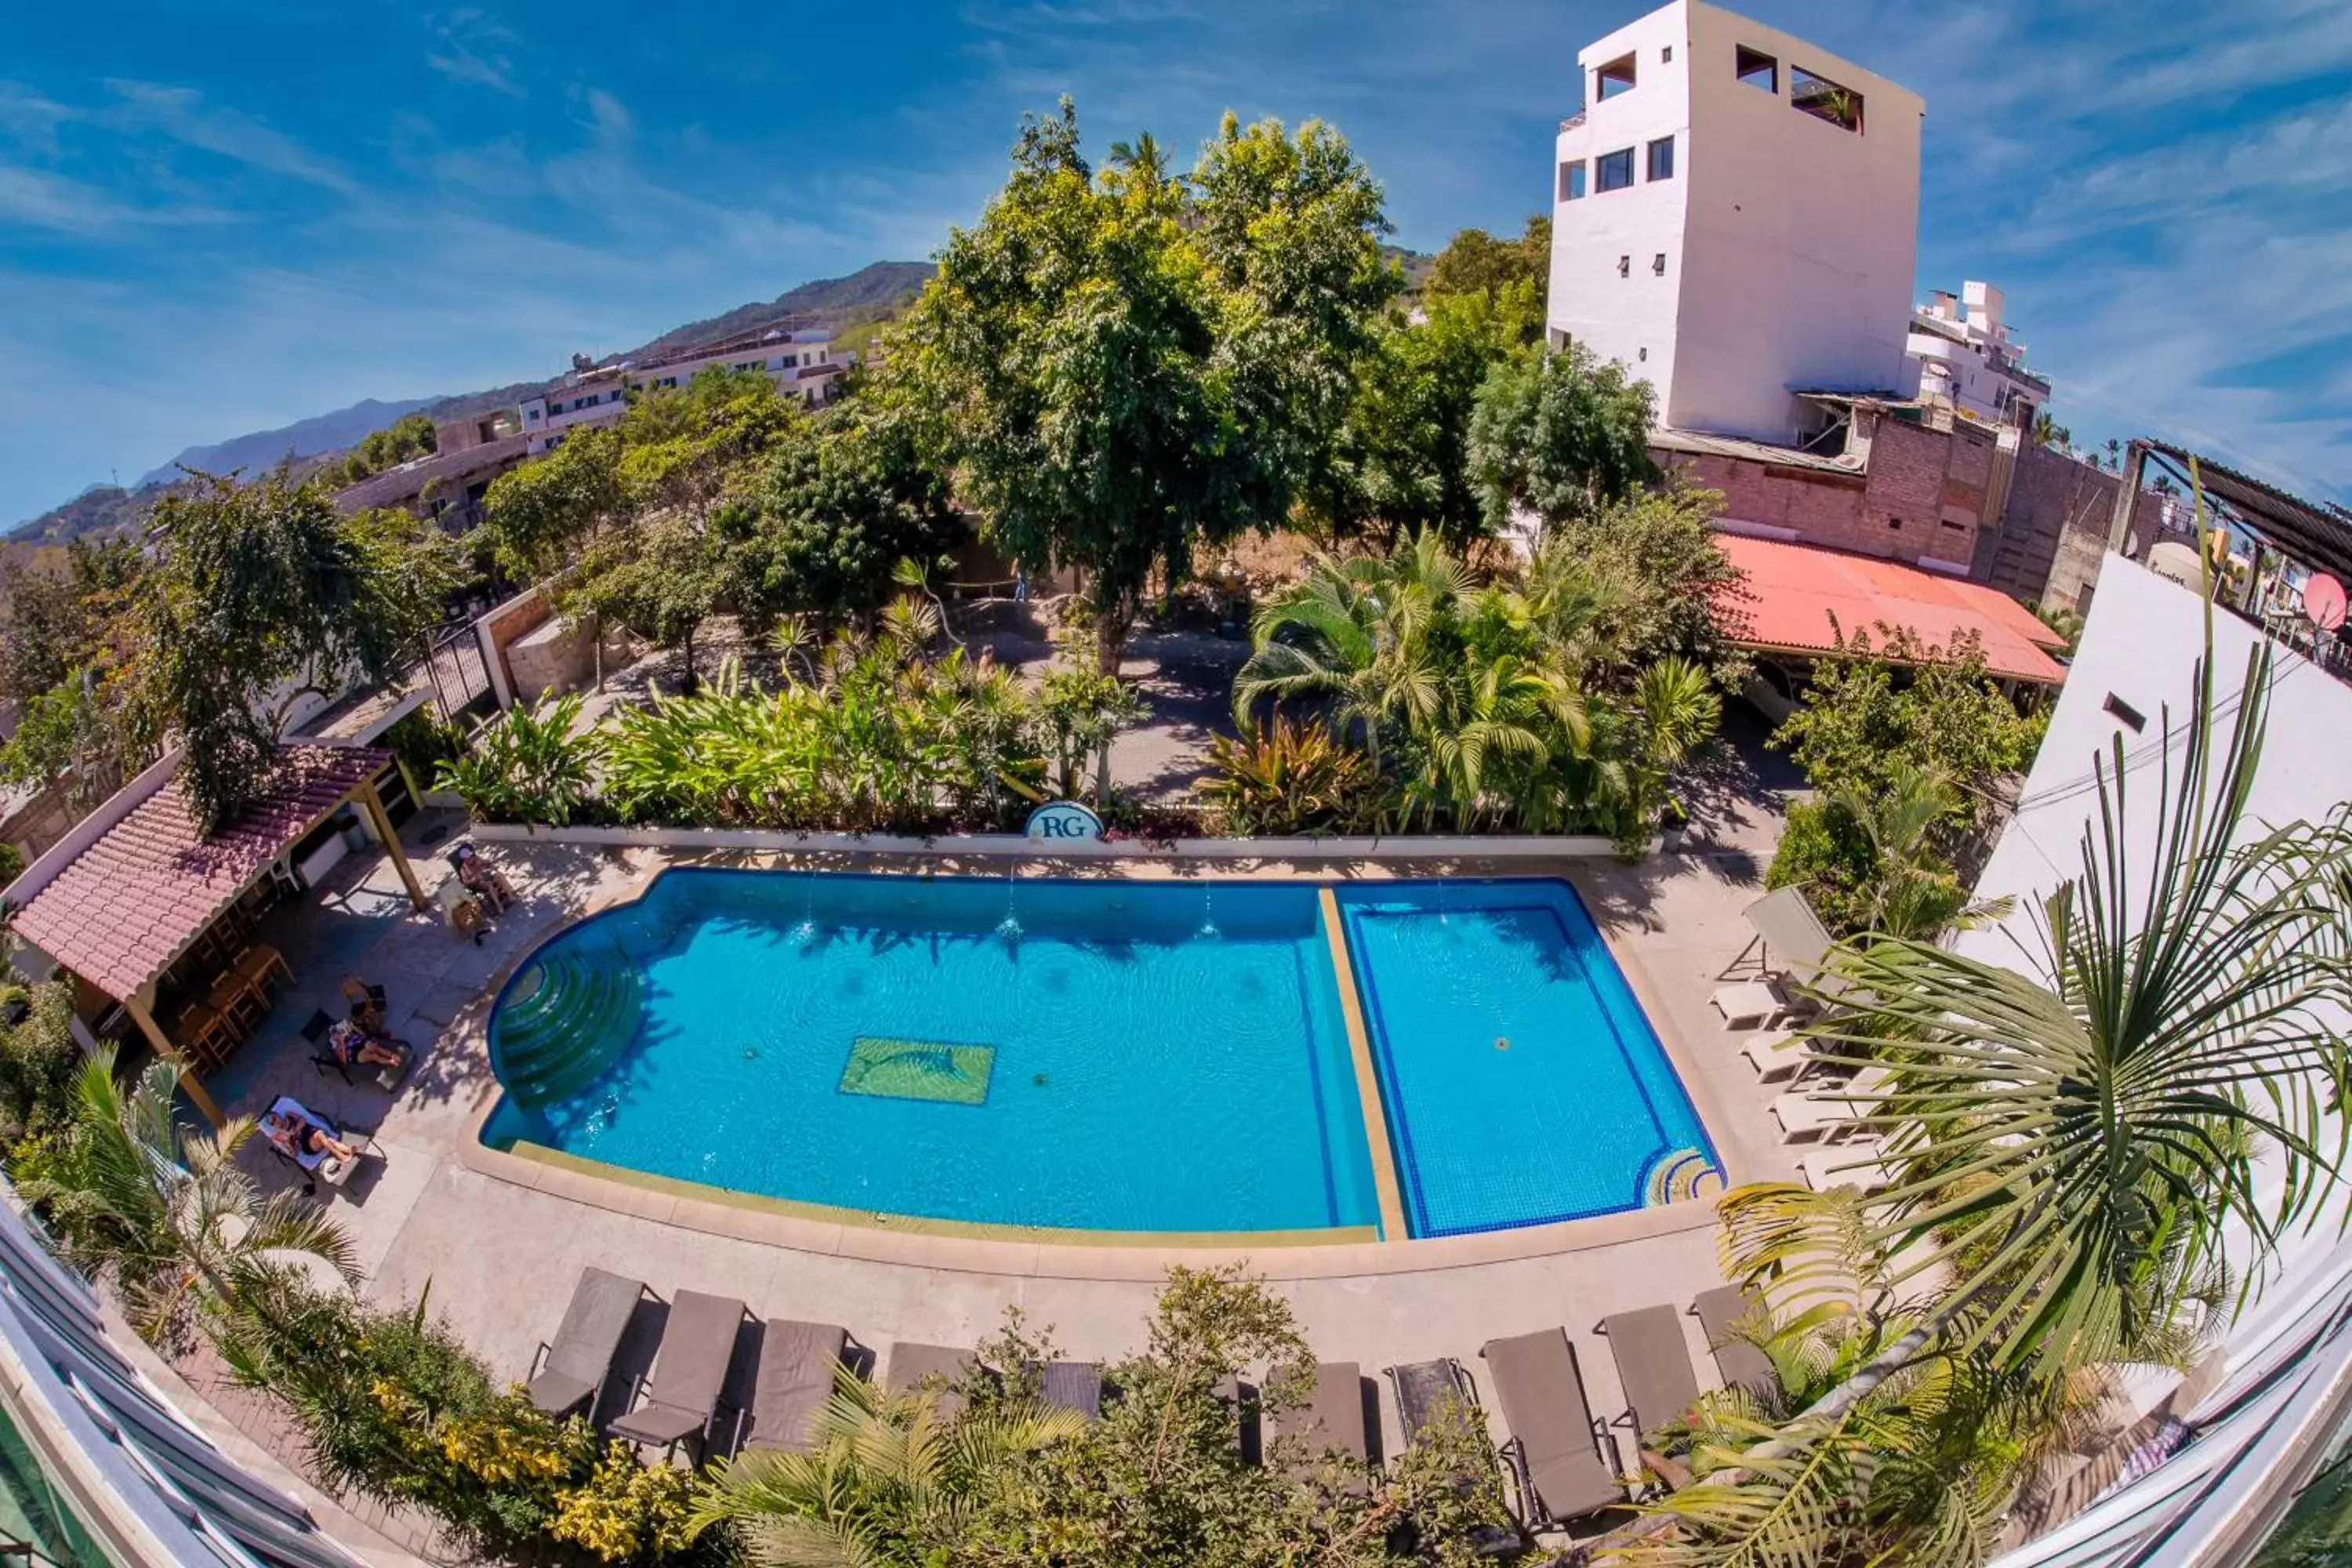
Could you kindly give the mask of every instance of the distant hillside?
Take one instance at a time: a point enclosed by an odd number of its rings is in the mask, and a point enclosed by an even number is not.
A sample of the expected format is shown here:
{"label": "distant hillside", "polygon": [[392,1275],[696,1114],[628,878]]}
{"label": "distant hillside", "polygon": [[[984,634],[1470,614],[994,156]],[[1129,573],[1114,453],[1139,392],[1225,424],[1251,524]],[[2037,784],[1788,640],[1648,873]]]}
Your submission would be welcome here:
{"label": "distant hillside", "polygon": [[75,538],[134,532],[154,502],[165,490],[162,485],[143,485],[135,491],[114,486],[94,486],[68,502],[10,531],[9,539],[41,543],[61,543]]}
{"label": "distant hillside", "polygon": [[427,407],[437,400],[430,398],[389,402],[370,398],[334,412],[307,418],[283,427],[241,436],[215,445],[188,447],[166,464],[141,477],[137,489],[178,479],[181,467],[218,474],[242,469],[249,473],[268,468],[288,455],[309,457],[346,448],[409,413]]}
{"label": "distant hillside", "polygon": [[1435,255],[1413,250],[1400,246],[1383,245],[1381,248],[1383,258],[1397,262],[1403,270],[1407,295],[1416,298],[1436,260]]}
{"label": "distant hillside", "polygon": [[619,356],[638,359],[721,339],[788,311],[819,315],[836,327],[854,325],[895,314],[916,296],[935,269],[929,262],[876,262],[845,278],[813,280],[795,287],[770,301],[747,303],[723,314],[683,325]]}

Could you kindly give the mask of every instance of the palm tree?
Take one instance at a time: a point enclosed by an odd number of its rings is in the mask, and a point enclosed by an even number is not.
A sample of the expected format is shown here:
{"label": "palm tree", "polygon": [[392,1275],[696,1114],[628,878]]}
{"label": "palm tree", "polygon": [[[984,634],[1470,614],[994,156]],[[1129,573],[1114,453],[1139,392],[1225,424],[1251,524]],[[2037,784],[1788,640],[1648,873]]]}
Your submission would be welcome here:
{"label": "palm tree", "polygon": [[[1857,1233],[1793,1229],[1748,1279],[1787,1307],[1845,1299],[1856,1245],[1890,1258],[1885,1289],[1940,1291],[1848,1377],[1722,1467],[1718,1486],[1760,1488],[1789,1500],[1785,1510],[1749,1495],[1739,1518],[1696,1519],[1665,1510],[1595,1544],[1638,1558],[1663,1530],[1754,1549],[1800,1506],[1798,1489],[1874,1391],[1931,1355],[1958,1356],[1996,1376],[2060,1377],[2073,1369],[2170,1342],[2202,1315],[2225,1268],[2225,1237],[2245,1263],[2241,1291],[2251,1289],[2283,1234],[2313,1218],[2338,1177],[2346,1134],[2329,1111],[2352,1088],[2352,1062],[2336,1021],[2352,994],[2347,948],[2352,890],[2352,816],[2267,830],[2252,824],[2248,805],[2262,749],[2272,662],[2267,644],[2252,654],[2236,722],[2217,756],[2210,659],[2202,660],[2178,776],[2168,747],[2154,812],[2133,818],[2120,740],[2099,769],[2100,815],[2081,845],[2081,869],[2041,910],[2036,976],[1897,937],[1835,953],[1836,1007],[1812,1033],[1830,1053],[1889,1070],[1885,1087],[1853,1093],[1860,1124],[1880,1131],[1896,1183],[1862,1203]],[[2256,1151],[2275,1163],[2257,1179]]]}
{"label": "palm tree", "polygon": [[1435,620],[1468,585],[1467,574],[1432,530],[1397,544],[1385,558],[1318,555],[1291,589],[1263,605],[1253,619],[1254,651],[1234,679],[1235,719],[1244,732],[1251,728],[1251,712],[1260,699],[1320,698],[1332,702],[1334,720],[1343,728],[1360,724],[1366,752],[1380,766],[1381,725],[1395,720],[1420,725],[1436,713],[1444,677],[1430,637]]}
{"label": "palm tree", "polygon": [[114,1078],[114,1047],[101,1044],[76,1080],[74,1125],[57,1161],[23,1185],[24,1197],[44,1210],[68,1259],[93,1274],[112,1274],[132,1325],[152,1341],[168,1342],[184,1334],[200,1300],[225,1301],[248,1271],[290,1253],[321,1259],[349,1281],[357,1278],[352,1244],[320,1206],[289,1189],[266,1198],[235,1157],[256,1130],[251,1118],[236,1118],[213,1132],[192,1133],[177,1121],[172,1097],[182,1066],[167,1058],[152,1063],[126,1094]]}
{"label": "palm tree", "polygon": [[1851,822],[1871,850],[1873,870],[1861,896],[1864,924],[1874,935],[1932,942],[1964,910],[1967,892],[1936,851],[1933,841],[1936,827],[1952,813],[1958,797],[1943,771],[1904,763],[1891,768],[1883,789],[1864,789],[1848,783],[1829,790],[1826,802]]}
{"label": "palm tree", "polygon": [[939,1393],[921,1389],[891,1394],[845,1368],[836,1373],[835,1391],[816,1419],[808,1453],[754,1450],[717,1467],[697,1500],[696,1528],[731,1524],[746,1557],[760,1568],[880,1568],[892,1564],[925,1564],[962,1535],[989,1475],[1017,1457],[1081,1436],[1087,1418],[1075,1412],[1014,1400],[972,1407],[952,1421],[942,1415]]}

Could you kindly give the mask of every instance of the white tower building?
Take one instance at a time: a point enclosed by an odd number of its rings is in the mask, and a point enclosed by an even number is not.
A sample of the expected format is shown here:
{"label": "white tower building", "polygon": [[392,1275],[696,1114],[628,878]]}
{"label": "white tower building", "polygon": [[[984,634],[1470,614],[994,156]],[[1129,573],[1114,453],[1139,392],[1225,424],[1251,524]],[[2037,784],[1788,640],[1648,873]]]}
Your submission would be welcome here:
{"label": "white tower building", "polygon": [[1793,37],[1698,0],[1675,0],[1579,52],[1586,106],[1558,134],[1549,313],[1552,342],[1579,341],[1654,384],[1661,423],[1674,428],[1789,442],[1812,422],[1793,391],[1906,392],[1906,334],[1911,326],[1923,101],[1904,88]]}

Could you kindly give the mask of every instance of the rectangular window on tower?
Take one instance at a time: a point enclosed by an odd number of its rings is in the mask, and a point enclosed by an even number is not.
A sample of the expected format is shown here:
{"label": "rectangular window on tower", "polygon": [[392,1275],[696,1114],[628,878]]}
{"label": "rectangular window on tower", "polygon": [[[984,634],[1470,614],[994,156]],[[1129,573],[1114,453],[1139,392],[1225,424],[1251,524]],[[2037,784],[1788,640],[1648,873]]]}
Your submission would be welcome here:
{"label": "rectangular window on tower", "polygon": [[1586,165],[1583,159],[1562,162],[1559,166],[1558,201],[1564,202],[1580,199],[1586,195]]}
{"label": "rectangular window on tower", "polygon": [[1636,59],[1630,54],[1597,68],[1596,74],[1596,100],[1605,100],[1630,90],[1636,85]]}
{"label": "rectangular window on tower", "polygon": [[1647,180],[1654,182],[1673,179],[1675,173],[1675,139],[1670,136],[1650,142],[1647,145]]}
{"label": "rectangular window on tower", "polygon": [[1627,188],[1633,184],[1633,149],[1628,148],[1604,154],[1595,160],[1597,189],[1602,193]]}
{"label": "rectangular window on tower", "polygon": [[1790,104],[1801,111],[1856,134],[1864,131],[1864,96],[1793,65],[1790,69]]}
{"label": "rectangular window on tower", "polygon": [[1736,53],[1736,77],[1738,81],[1777,96],[1779,88],[1779,68],[1777,59],[1772,56],[1744,47],[1739,47]]}

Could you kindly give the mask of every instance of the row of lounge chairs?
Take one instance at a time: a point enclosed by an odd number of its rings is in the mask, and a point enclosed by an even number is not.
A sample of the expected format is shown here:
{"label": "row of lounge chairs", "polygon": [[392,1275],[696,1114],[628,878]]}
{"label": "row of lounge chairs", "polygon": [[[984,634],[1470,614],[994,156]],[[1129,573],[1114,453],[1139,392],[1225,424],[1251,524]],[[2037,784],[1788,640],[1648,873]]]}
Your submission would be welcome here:
{"label": "row of lounge chairs", "polygon": [[[740,1300],[680,1289],[670,1302],[651,1373],[635,1383],[624,1411],[609,1421],[608,1431],[639,1444],[668,1449],[688,1443],[701,1458],[746,1448],[806,1452],[816,1415],[835,1391],[837,1371],[860,1347],[843,1326],[776,1318],[759,1322]],[[642,1300],[660,1299],[640,1281],[592,1267],[584,1269],[554,1337],[538,1347],[526,1384],[527,1397],[550,1415],[586,1414],[592,1419],[605,1407],[616,1359]],[[905,1342],[894,1345],[883,1380],[886,1387],[903,1391],[933,1377],[953,1385],[976,1364],[969,1350]],[[1106,1394],[1101,1368],[1094,1363],[1057,1362],[1039,1369],[1045,1402],[1097,1415]],[[759,1351],[752,1392],[724,1426],[719,1414],[740,1333],[746,1323],[759,1328]],[[950,1415],[961,1408],[960,1396],[950,1391],[941,1406]]]}
{"label": "row of lounge chairs", "polygon": [[[1613,1424],[1594,1418],[1573,1343],[1563,1327],[1490,1341],[1479,1352],[1510,1438],[1502,1450],[1529,1530],[1554,1528],[1632,1500],[1612,1426],[1628,1426],[1637,1452],[1642,1435],[1678,1419],[1700,1394],[1675,1310],[1663,1305],[1612,1314],[1597,1327],[1608,1343],[1628,1408]],[[806,1452],[815,1421],[856,1342],[842,1326],[772,1318],[761,1325],[754,1388],[729,1425],[719,1415],[741,1329],[757,1321],[737,1299],[680,1289],[670,1302],[655,1363],[606,1428],[614,1435],[666,1451],[688,1443],[698,1457],[755,1449]],[[525,1393],[541,1409],[556,1416],[604,1409],[624,1339],[648,1289],[642,1282],[592,1267],[584,1270],[558,1330],[535,1355]],[[1369,1464],[1377,1415],[1358,1363],[1321,1363],[1313,1367],[1309,1399],[1266,1420],[1263,1440],[1294,1439],[1313,1458],[1333,1451]],[[1460,1362],[1446,1358],[1385,1368],[1407,1444],[1415,1442],[1449,1400],[1477,1408],[1476,1385]],[[1702,1293],[1693,1303],[1726,1386],[1769,1387],[1770,1363],[1738,1331],[1756,1303],[1727,1286]],[[935,1381],[950,1386],[941,1407],[950,1417],[962,1407],[954,1388],[980,1369],[973,1350],[901,1341],[893,1346],[881,1382],[896,1392]],[[1064,1361],[1035,1368],[1044,1403],[1097,1417],[1109,1391],[1099,1363]],[[1235,1440],[1249,1453],[1251,1402],[1237,1383],[1227,1385],[1242,1421]]]}

